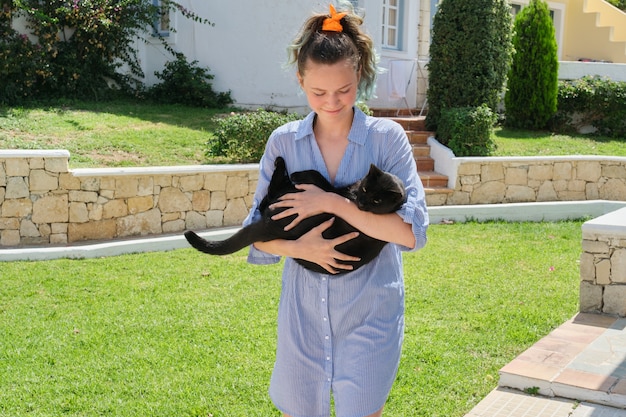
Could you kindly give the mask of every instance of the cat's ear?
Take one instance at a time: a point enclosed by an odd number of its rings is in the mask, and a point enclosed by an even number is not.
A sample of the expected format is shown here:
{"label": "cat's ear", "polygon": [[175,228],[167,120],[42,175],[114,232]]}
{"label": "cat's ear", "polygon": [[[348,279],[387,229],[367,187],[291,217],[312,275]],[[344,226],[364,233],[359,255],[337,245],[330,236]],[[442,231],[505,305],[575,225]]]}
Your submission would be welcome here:
{"label": "cat's ear", "polygon": [[370,169],[368,175],[368,176],[372,176],[376,177],[381,175],[383,172],[383,171],[379,169],[376,165],[372,164],[370,165]]}

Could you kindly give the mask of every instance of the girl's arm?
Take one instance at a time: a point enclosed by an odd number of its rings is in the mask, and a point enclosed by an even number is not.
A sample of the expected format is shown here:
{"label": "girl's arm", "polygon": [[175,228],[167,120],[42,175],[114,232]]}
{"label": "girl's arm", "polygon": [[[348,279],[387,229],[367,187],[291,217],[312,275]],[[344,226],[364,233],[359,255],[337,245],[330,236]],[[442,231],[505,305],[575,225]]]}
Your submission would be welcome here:
{"label": "girl's arm", "polygon": [[290,207],[274,216],[276,220],[296,214],[298,215],[291,224],[287,226],[286,230],[293,228],[300,220],[323,212],[330,213],[340,217],[362,232],[374,238],[388,242],[395,243],[413,249],[416,243],[411,224],[407,223],[396,213],[384,214],[376,214],[360,210],[354,203],[347,199],[334,193],[325,192],[313,185],[304,184],[296,186],[305,192],[288,194],[283,197],[280,202],[274,204],[273,207]]}

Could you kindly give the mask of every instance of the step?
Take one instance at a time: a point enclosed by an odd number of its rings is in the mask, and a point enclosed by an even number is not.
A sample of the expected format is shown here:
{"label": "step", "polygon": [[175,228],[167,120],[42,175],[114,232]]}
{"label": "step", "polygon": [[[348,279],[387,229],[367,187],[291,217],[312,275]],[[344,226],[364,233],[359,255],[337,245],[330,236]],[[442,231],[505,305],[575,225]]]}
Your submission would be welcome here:
{"label": "step", "polygon": [[388,118],[395,121],[401,125],[405,130],[410,131],[426,131],[425,122],[425,116],[397,116]]}
{"label": "step", "polygon": [[415,145],[416,144],[426,144],[429,137],[434,136],[434,132],[422,130],[407,130],[406,133],[410,143]]}
{"label": "step", "polygon": [[417,168],[419,172],[433,172],[434,170],[435,161],[429,156],[419,156],[415,157]]}
{"label": "step", "polygon": [[421,171],[421,169],[418,173],[421,180],[425,188],[433,188],[440,187],[447,188],[448,184],[448,177],[444,175],[438,173],[434,171]]}

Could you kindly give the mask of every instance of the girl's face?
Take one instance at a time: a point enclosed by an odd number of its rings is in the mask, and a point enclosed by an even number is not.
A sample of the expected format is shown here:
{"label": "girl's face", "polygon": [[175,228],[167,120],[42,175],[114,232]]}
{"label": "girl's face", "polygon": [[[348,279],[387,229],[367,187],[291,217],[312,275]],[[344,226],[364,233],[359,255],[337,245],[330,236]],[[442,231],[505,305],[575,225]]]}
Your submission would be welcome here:
{"label": "girl's face", "polygon": [[309,60],[303,74],[297,74],[301,86],[306,95],[310,107],[317,114],[320,119],[332,121],[343,120],[344,116],[351,121],[353,116],[352,108],[356,101],[359,76],[350,60],[340,61],[332,65],[315,63]]}

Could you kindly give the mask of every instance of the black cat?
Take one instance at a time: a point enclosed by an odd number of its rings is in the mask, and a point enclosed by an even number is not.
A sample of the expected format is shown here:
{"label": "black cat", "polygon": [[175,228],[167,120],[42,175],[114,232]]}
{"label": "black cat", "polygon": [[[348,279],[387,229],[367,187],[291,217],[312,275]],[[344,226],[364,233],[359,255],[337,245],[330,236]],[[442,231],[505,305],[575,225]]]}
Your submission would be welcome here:
{"label": "black cat", "polygon": [[[295,215],[279,220],[271,220],[272,216],[287,208],[270,209],[269,206],[278,200],[282,195],[302,191],[295,188],[294,184],[313,184],[328,192],[333,192],[347,198],[355,203],[361,210],[379,214],[392,213],[399,209],[406,200],[406,193],[402,181],[394,175],[383,171],[372,164],[367,175],[352,185],[340,188],[333,187],[319,172],[312,170],[296,172],[289,177],[283,157],[278,157],[275,162],[275,170],[268,187],[268,192],[259,207],[263,219],[244,227],[227,239],[219,241],[207,241],[192,231],[186,231],[184,235],[190,244],[199,251],[215,255],[223,255],[233,253],[258,241],[268,241],[276,239],[294,240],[334,216],[325,212],[305,219],[288,232],[283,229],[295,218]],[[358,237],[337,246],[338,251],[355,257],[359,257],[361,261],[340,261],[343,263],[353,265],[353,271],[374,259],[381,251],[386,242],[368,236],[360,232]],[[332,225],[322,233],[324,238],[331,239],[358,230],[337,216]],[[301,259],[294,259],[304,267],[320,273],[329,273],[318,264]],[[336,270],[337,274],[351,272],[348,270]]]}

